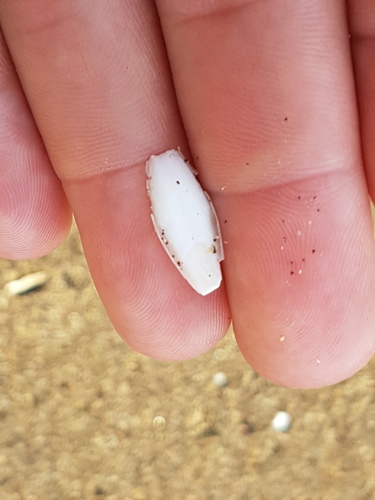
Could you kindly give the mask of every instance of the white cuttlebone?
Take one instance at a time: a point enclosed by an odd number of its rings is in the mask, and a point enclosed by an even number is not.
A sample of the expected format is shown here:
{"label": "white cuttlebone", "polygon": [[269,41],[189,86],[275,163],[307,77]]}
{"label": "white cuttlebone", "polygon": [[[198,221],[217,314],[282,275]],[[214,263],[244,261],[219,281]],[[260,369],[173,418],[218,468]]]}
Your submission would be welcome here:
{"label": "white cuttlebone", "polygon": [[195,174],[179,151],[175,150],[170,150],[158,155],[152,155],[146,164],[147,182],[147,189],[151,202],[153,226],[162,244],[175,266],[196,292],[202,295],[207,295],[219,287],[222,279],[220,263],[224,258],[224,254],[219,224],[212,202],[197,180]]}

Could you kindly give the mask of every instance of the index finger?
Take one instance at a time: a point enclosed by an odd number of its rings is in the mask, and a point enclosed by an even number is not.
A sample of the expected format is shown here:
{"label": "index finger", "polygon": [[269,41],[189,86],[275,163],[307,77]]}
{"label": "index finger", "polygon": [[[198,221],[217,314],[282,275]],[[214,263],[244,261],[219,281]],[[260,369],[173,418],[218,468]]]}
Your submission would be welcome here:
{"label": "index finger", "polygon": [[361,368],[372,355],[374,348],[374,319],[375,271],[373,234],[366,186],[362,165],[354,84],[352,75],[345,2],[240,1],[224,0],[216,2],[157,0],[168,49],[177,95],[190,145],[202,177],[210,191],[221,218],[226,245],[225,276],[236,336],[244,356],[258,372],[273,381],[293,387],[316,387],[338,382]]}

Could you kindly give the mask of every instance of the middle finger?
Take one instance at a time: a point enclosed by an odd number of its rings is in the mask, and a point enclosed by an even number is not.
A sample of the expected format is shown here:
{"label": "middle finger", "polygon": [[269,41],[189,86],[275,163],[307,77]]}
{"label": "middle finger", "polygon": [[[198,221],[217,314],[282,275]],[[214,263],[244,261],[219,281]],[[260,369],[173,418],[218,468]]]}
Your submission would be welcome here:
{"label": "middle finger", "polygon": [[150,155],[179,146],[186,151],[186,141],[175,99],[157,13],[153,3],[140,0],[69,0],[62,2],[34,1],[32,10],[27,0],[1,0],[0,7],[2,25],[25,92],[55,169],[61,180],[76,217],[89,265],[100,295],[117,330],[134,348],[150,356],[166,359],[181,359],[197,355],[213,346],[224,335],[229,323],[224,291],[220,290],[204,298],[196,294],[176,271],[161,246],[152,227],[146,190],[145,161]]}

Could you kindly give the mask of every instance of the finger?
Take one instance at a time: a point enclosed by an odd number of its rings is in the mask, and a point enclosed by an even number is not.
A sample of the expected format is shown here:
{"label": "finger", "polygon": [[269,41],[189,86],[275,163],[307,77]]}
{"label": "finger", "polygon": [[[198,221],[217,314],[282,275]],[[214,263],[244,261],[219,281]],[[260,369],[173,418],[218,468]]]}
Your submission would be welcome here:
{"label": "finger", "polygon": [[65,238],[69,230],[71,221],[70,210],[60,182],[52,168],[17,77],[3,37],[0,31],[0,106],[1,110],[0,137],[0,252],[1,258],[20,259],[31,259],[46,254],[58,246]]}
{"label": "finger", "polygon": [[28,1],[11,1],[1,2],[1,13],[5,33],[32,109],[55,169],[62,181],[78,223],[89,265],[100,295],[116,328],[129,344],[145,354],[164,359],[183,359],[206,351],[224,335],[229,323],[225,296],[221,290],[206,297],[198,296],[174,269],[160,244],[151,224],[149,202],[146,192],[145,161],[151,155],[179,145],[186,150],[186,144],[173,92],[156,10],[150,3],[141,1],[68,1],[64,2],[38,1],[31,12]]}
{"label": "finger", "polygon": [[316,387],[336,382],[352,374],[366,363],[374,349],[374,245],[365,182],[363,176],[344,2],[306,1],[301,2],[281,1],[257,2],[252,1],[188,2],[157,0],[159,12],[167,44],[176,91],[191,149],[206,185],[210,190],[221,219],[226,246],[225,275],[236,336],[243,354],[256,370],[270,380],[293,387]]}
{"label": "finger", "polygon": [[348,1],[349,24],[351,36],[351,42],[357,92],[357,97],[359,109],[363,156],[370,193],[373,201],[375,200],[375,86],[375,5],[373,1],[369,0],[361,0],[357,1]]}

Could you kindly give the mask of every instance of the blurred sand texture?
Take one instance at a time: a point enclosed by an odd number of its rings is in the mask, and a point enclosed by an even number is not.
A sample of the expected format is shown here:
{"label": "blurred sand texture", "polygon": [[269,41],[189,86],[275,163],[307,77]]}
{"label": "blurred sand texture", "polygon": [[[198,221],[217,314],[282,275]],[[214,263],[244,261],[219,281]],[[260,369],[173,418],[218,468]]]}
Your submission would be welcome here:
{"label": "blurred sand texture", "polygon": [[[231,333],[212,351],[197,359],[180,363],[167,363],[154,361],[134,352],[123,343],[111,326],[89,275],[75,228],[66,243],[51,255],[35,261],[23,262],[0,261],[0,290],[7,282],[33,272],[44,271],[50,277],[43,287],[26,295],[7,297],[3,291],[0,297],[0,441],[0,500],[280,500],[375,500],[375,358],[354,377],[333,387],[319,390],[297,391],[276,386],[259,377],[243,360]],[[287,411],[292,417],[292,427],[288,433],[278,433],[271,429],[272,418],[281,410]],[[215,385],[213,378],[216,372],[224,372],[229,382],[224,388]]]}

